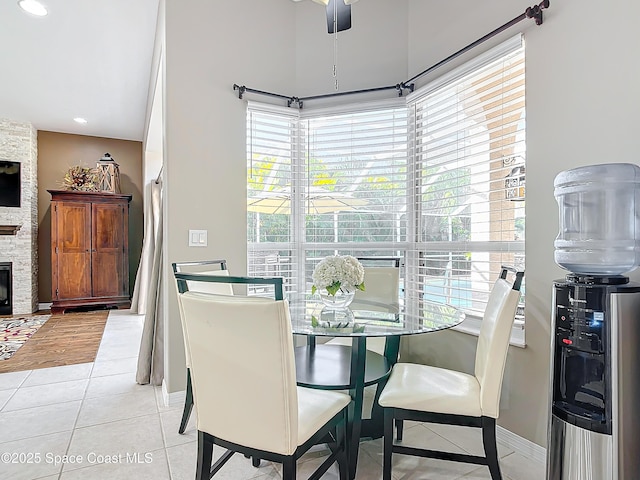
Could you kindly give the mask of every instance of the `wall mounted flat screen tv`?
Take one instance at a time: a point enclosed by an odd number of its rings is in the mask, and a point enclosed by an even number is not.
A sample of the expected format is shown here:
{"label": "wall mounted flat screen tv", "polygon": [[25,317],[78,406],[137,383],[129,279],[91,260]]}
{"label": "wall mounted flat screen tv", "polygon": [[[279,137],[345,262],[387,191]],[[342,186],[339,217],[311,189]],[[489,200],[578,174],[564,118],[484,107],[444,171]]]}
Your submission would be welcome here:
{"label": "wall mounted flat screen tv", "polygon": [[20,207],[21,203],[21,165],[19,162],[5,161],[0,160],[0,207]]}

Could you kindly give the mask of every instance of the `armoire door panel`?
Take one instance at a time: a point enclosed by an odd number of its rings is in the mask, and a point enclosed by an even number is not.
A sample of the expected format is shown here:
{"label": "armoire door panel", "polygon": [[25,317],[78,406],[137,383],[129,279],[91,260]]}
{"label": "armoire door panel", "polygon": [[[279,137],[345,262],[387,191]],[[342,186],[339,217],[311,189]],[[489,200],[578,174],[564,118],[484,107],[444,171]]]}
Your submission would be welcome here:
{"label": "armoire door panel", "polygon": [[93,296],[100,297],[125,295],[123,288],[123,276],[125,272],[123,268],[124,260],[123,242],[124,234],[124,209],[122,205],[116,204],[97,204],[92,205],[93,212],[92,253],[92,274]]}
{"label": "armoire door panel", "polygon": [[92,296],[91,287],[90,261],[89,253],[81,253],[75,254],[71,253],[67,253],[59,256],[57,296],[58,299],[83,298],[88,298]]}
{"label": "armoire door panel", "polygon": [[84,252],[90,249],[91,236],[87,234],[87,228],[91,223],[91,212],[89,205],[60,202],[56,206],[58,242],[58,248],[62,249],[66,252]]}
{"label": "armoire door panel", "polygon": [[91,224],[91,210],[89,205],[73,203],[57,202],[54,208],[57,238],[53,254],[57,264],[57,284],[53,285],[54,290],[53,294],[54,298],[63,299],[70,298],[91,297],[91,236],[88,228]]}
{"label": "armoire door panel", "polygon": [[122,288],[122,255],[115,252],[97,252],[93,254],[92,265],[93,296],[97,297],[118,296],[123,295]]}
{"label": "armoire door panel", "polygon": [[93,241],[94,249],[101,251],[113,249],[118,249],[122,250],[124,231],[123,230],[123,220],[124,206],[117,204],[93,204],[93,221],[94,225],[93,232]]}

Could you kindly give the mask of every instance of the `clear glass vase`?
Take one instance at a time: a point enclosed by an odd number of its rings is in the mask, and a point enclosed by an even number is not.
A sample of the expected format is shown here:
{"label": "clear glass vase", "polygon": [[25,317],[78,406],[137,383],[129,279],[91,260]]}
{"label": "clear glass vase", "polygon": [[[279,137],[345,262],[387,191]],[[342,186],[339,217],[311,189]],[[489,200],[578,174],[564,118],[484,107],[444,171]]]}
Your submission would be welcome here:
{"label": "clear glass vase", "polygon": [[353,300],[355,295],[355,291],[352,291],[343,289],[339,289],[335,295],[330,295],[325,291],[320,293],[321,300],[325,307],[329,309],[344,309],[349,307]]}
{"label": "clear glass vase", "polygon": [[349,307],[353,300],[355,295],[355,291],[341,289],[334,295],[330,295],[325,291],[320,293],[321,300],[324,306],[321,312],[321,321],[326,322],[330,326],[347,324],[354,320],[354,316]]}

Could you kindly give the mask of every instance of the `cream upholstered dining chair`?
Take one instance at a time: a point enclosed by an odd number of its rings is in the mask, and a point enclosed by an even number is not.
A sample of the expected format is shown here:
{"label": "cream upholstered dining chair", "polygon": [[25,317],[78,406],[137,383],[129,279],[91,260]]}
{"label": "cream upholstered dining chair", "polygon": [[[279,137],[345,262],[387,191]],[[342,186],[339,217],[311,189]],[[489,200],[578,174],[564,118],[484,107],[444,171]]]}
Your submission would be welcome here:
{"label": "cream upholstered dining chair", "polygon": [[[387,312],[389,306],[399,306],[400,270],[400,257],[357,257],[363,265],[365,273],[364,277],[365,291],[356,290],[354,303],[362,302],[366,304],[366,309],[374,311],[378,308]],[[385,337],[371,337],[366,340],[367,349],[384,356],[386,341]],[[348,337],[338,337],[331,340],[326,344],[351,346],[352,340]]]}
{"label": "cream upholstered dining chair", "polygon": [[[496,442],[495,427],[499,412],[499,402],[505,363],[508,349],[511,330],[520,296],[520,289],[524,272],[503,266],[500,276],[492,288],[482,321],[476,352],[474,375],[430,366],[405,363],[398,363],[394,366],[390,377],[379,399],[379,404],[384,408],[384,437],[383,480],[391,480],[392,453],[441,459],[488,466],[493,480],[501,479]],[[414,448],[394,443],[392,427],[394,419],[458,425],[481,428],[485,453],[484,457]],[[511,283],[507,280],[508,271],[512,271],[514,278]]]}
{"label": "cream upholstered dining chair", "polygon": [[[212,295],[194,292],[178,294],[191,360],[191,370],[195,403],[197,409],[198,447],[196,480],[208,479],[217,473],[234,453],[282,463],[284,480],[296,480],[296,460],[316,443],[329,443],[332,453],[318,468],[312,478],[320,478],[337,460],[341,480],[347,480],[346,430],[348,395],[338,392],[309,389],[296,386],[295,361],[290,315],[287,301],[256,297]],[[212,466],[214,444],[229,449]],[[179,280],[182,274],[175,274]]]}
{"label": "cream upholstered dining chair", "polygon": [[[183,273],[187,272],[205,276],[209,275],[218,276],[229,276],[226,259],[216,260],[181,262],[171,263],[174,273]],[[207,282],[206,279],[201,281],[195,280],[186,281],[183,285],[184,290],[223,295],[233,295],[233,289],[231,284]],[[190,363],[187,343],[183,324],[183,336],[185,343],[185,359],[187,370],[186,391],[186,395],[182,418],[179,428],[179,434],[183,434],[186,428],[193,406],[193,396],[190,369]]]}

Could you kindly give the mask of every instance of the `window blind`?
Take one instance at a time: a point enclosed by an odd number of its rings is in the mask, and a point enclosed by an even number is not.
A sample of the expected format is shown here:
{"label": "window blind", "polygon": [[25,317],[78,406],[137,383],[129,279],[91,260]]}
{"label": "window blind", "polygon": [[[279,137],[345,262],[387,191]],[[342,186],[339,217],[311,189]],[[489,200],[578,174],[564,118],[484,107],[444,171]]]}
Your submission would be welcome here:
{"label": "window blind", "polygon": [[[292,205],[293,180],[295,167],[297,131],[297,116],[283,109],[266,108],[258,104],[250,103],[247,113],[247,211],[248,275],[253,276],[281,276],[285,278],[285,291],[294,289],[297,282],[297,267],[295,255],[294,239]],[[254,287],[251,293],[259,294]]]}
{"label": "window blind", "polygon": [[311,274],[316,263],[327,255],[346,254],[357,256],[395,256],[406,240],[407,173],[407,119],[406,106],[370,109],[358,112],[316,116],[302,120],[306,146],[305,171],[305,208],[306,220],[304,236],[307,284],[311,285]]}
{"label": "window blind", "polygon": [[279,273],[289,272],[288,286],[291,291],[310,291],[311,275],[316,264],[325,256],[337,254],[351,254],[357,256],[399,256],[406,243],[407,207],[407,113],[405,105],[387,107],[360,108],[356,111],[334,114],[317,114],[301,119],[279,117],[280,113],[258,111],[250,106],[247,125],[248,165],[248,200],[249,272],[256,275],[267,270],[263,257],[277,253]]}
{"label": "window blind", "polygon": [[418,309],[422,300],[438,301],[461,307],[470,313],[482,314],[491,288],[498,276],[501,264],[524,266],[525,97],[524,48],[520,45],[507,53],[499,52],[485,58],[483,63],[451,76],[452,80],[435,88],[427,87],[413,97],[409,104],[412,133],[414,137],[413,186],[416,212],[413,225],[410,269],[407,295]]}

